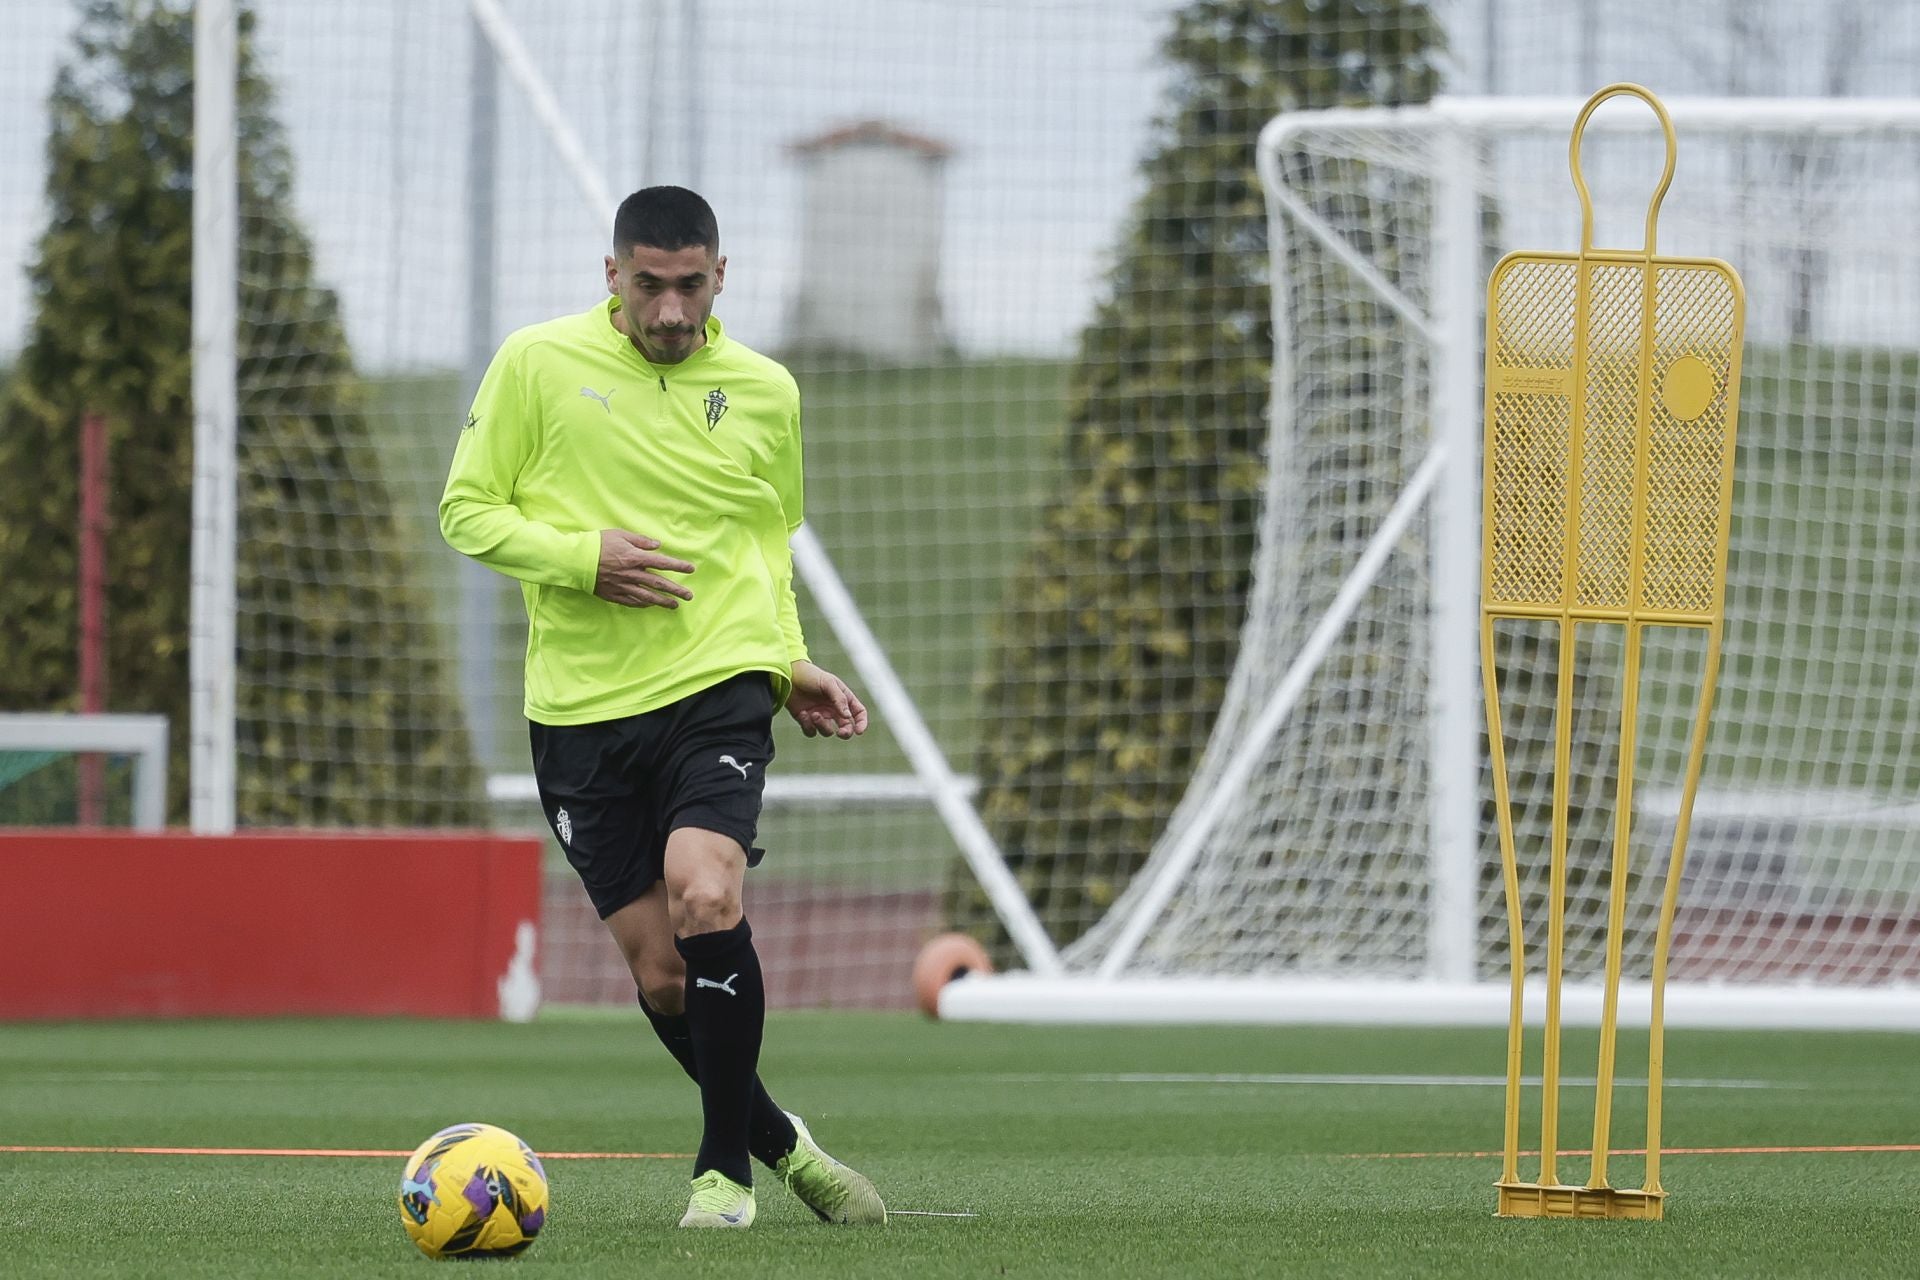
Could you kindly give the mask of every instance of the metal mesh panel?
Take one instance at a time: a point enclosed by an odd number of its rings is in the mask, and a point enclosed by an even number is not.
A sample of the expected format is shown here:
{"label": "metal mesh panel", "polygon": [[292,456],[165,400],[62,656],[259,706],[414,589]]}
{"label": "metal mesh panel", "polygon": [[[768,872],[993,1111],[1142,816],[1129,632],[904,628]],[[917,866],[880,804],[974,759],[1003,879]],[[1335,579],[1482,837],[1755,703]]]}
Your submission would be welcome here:
{"label": "metal mesh panel", "polygon": [[1722,271],[1706,266],[1666,266],[1657,272],[1655,376],[1664,379],[1680,360],[1698,361],[1712,376],[1713,395],[1701,413],[1687,419],[1677,417],[1662,386],[1651,398],[1645,540],[1640,604],[1642,608],[1706,613],[1714,610],[1721,594],[1716,569],[1721,530],[1722,481],[1732,455],[1726,389],[1733,358],[1734,290]]}
{"label": "metal mesh panel", "polygon": [[1489,589],[1494,599],[1514,603],[1549,604],[1559,599],[1562,576],[1572,407],[1561,376],[1540,378],[1542,384],[1557,387],[1562,394],[1517,389],[1517,380],[1528,378],[1528,371],[1563,371],[1571,369],[1574,349],[1571,308],[1575,279],[1571,263],[1520,261],[1503,273],[1497,285],[1495,366],[1506,378],[1496,384],[1491,458],[1493,567]]}
{"label": "metal mesh panel", "polygon": [[1500,428],[1493,469],[1494,548],[1492,597],[1507,603],[1550,604],[1558,600],[1562,587],[1564,542],[1559,532],[1565,524],[1571,406],[1566,396],[1502,395],[1495,398],[1495,412]]}
{"label": "metal mesh panel", "polygon": [[1632,538],[1636,421],[1638,407],[1643,274],[1639,267],[1602,266],[1591,270],[1580,503],[1578,605],[1619,608],[1628,603]]}

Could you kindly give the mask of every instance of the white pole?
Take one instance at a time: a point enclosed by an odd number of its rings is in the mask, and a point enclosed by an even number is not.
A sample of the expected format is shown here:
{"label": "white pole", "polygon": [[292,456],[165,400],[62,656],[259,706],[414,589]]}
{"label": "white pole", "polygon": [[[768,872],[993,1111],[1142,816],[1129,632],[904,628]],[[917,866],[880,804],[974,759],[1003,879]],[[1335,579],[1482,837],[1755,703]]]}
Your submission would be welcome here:
{"label": "white pole", "polygon": [[1097,971],[1099,979],[1112,979],[1120,973],[1168,902],[1228,807],[1237,798],[1265,758],[1267,748],[1306,689],[1309,682],[1436,483],[1447,461],[1445,446],[1436,446],[1412,477],[1273,692],[1260,715],[1210,793],[1171,846],[1166,857]]}
{"label": "white pole", "polygon": [[956,775],[817,538],[805,524],[792,537],[795,568],[800,573],[895,737],[929,791],[938,810],[1030,969],[1043,977],[1062,973],[1058,953],[970,801],[968,783]]}
{"label": "white pole", "polygon": [[1499,36],[1503,18],[1499,11],[1499,0],[1483,0],[1481,19],[1481,28],[1483,52],[1482,84],[1484,93],[1490,96],[1498,93],[1500,84],[1499,65],[1501,48]]}
{"label": "white pole", "polygon": [[[469,18],[469,100],[467,114],[467,197],[468,257],[465,351],[465,391],[469,404],[478,390],[492,356],[495,340],[495,301],[498,290],[496,265],[498,114],[495,54],[476,18]],[[489,771],[496,766],[498,749],[493,691],[499,676],[497,639],[505,579],[473,559],[462,556],[458,571],[461,628],[459,679],[474,755]]]}
{"label": "white pole", "polygon": [[141,747],[133,757],[132,800],[132,823],[135,830],[158,831],[165,829],[165,819],[168,750],[168,721],[164,715],[129,717],[142,739]]}
{"label": "white pole", "polygon": [[235,825],[235,596],[238,257],[237,114],[237,21],[233,0],[199,0],[195,7],[191,335],[194,418],[194,475],[192,492],[190,662],[190,821],[196,834],[226,834]]}
{"label": "white pole", "polygon": [[[1442,95],[1426,105],[1395,107],[1351,107],[1285,113],[1271,119],[1261,132],[1260,152],[1277,152],[1302,133],[1396,125],[1421,138],[1460,123],[1495,125],[1504,133],[1546,134],[1562,140],[1586,103],[1585,97]],[[1828,132],[1851,134],[1866,128],[1905,129],[1920,121],[1920,97],[1876,98],[1711,98],[1679,97],[1661,99],[1675,127],[1684,131],[1744,134],[1773,131],[1812,135]],[[1650,132],[1659,129],[1659,119],[1647,111],[1600,112],[1589,123],[1589,132]],[[1263,182],[1277,162],[1261,153]]]}
{"label": "white pole", "polygon": [[609,236],[617,203],[546,80],[519,37],[518,32],[494,0],[469,0],[470,11],[500,60],[502,68],[526,96],[529,105],[556,148],[566,170],[604,232]]}
{"label": "white pole", "polygon": [[[705,140],[705,114],[701,104],[687,100],[683,93],[685,111],[682,132],[685,140],[687,181],[690,188],[697,191],[702,190]],[[705,53],[700,23],[700,0],[682,0],[682,70],[698,67]]]}
{"label": "white pole", "polygon": [[1448,128],[1438,138],[1434,304],[1437,338],[1434,350],[1433,436],[1449,458],[1434,494],[1429,545],[1431,583],[1428,730],[1429,833],[1428,976],[1439,981],[1468,982],[1476,975],[1476,890],[1479,844],[1478,764],[1480,759],[1479,624],[1480,519],[1479,462],[1481,293],[1477,180],[1479,148],[1463,128]]}
{"label": "white pole", "polygon": [[[655,186],[662,167],[660,157],[661,118],[663,93],[662,68],[666,26],[666,19],[661,0],[642,0],[640,6],[640,24],[647,60],[644,91],[645,101],[640,129],[641,152],[636,174],[638,187]],[[684,63],[681,68],[683,72],[698,63]],[[696,114],[701,107],[694,105]]]}

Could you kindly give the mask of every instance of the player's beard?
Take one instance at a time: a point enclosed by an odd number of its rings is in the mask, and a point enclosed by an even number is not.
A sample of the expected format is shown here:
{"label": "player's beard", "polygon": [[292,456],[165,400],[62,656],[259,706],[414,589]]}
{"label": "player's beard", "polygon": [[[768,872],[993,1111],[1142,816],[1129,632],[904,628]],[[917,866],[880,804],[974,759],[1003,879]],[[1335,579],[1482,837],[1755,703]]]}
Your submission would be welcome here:
{"label": "player's beard", "polygon": [[669,332],[647,329],[647,338],[654,349],[653,353],[659,363],[677,363],[691,354],[701,329],[691,328]]}

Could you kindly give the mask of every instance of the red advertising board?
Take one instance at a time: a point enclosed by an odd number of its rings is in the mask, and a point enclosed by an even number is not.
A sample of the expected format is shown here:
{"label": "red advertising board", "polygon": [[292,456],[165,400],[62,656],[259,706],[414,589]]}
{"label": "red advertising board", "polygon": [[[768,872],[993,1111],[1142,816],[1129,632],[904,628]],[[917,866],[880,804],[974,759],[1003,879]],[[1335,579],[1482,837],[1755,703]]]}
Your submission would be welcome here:
{"label": "red advertising board", "polygon": [[501,1012],[501,983],[513,968],[524,987],[537,943],[541,850],[538,840],[477,833],[268,833],[213,837],[168,833],[34,830],[0,835],[0,1020],[144,1016],[398,1015],[496,1018]]}

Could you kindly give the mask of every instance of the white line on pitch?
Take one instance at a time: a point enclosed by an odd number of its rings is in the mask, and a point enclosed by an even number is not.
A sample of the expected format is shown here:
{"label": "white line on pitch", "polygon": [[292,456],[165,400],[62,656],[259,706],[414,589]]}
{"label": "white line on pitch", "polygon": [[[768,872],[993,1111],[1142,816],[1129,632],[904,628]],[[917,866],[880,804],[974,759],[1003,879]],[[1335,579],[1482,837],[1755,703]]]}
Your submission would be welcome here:
{"label": "white line on pitch", "polygon": [[358,1079],[398,1073],[398,1067],[380,1071],[359,1069],[275,1071],[96,1071],[77,1068],[68,1071],[24,1073],[6,1076],[8,1082],[18,1084],[105,1085],[148,1084],[210,1084],[304,1083]]}
{"label": "white line on pitch", "polygon": [[[1505,1087],[1504,1075],[1435,1075],[1272,1073],[1105,1073],[1101,1074],[1003,1074],[989,1077],[995,1081],[1013,1083],[1211,1084],[1254,1085],[1436,1087]],[[1665,1087],[1703,1089],[1803,1089],[1811,1087],[1803,1083],[1745,1079],[1673,1078],[1664,1080]],[[1559,1084],[1568,1087],[1596,1087],[1596,1078],[1563,1076]],[[1648,1082],[1644,1078],[1616,1077],[1616,1087],[1644,1087]],[[1538,1076],[1522,1077],[1522,1084],[1534,1086],[1541,1084]]]}

